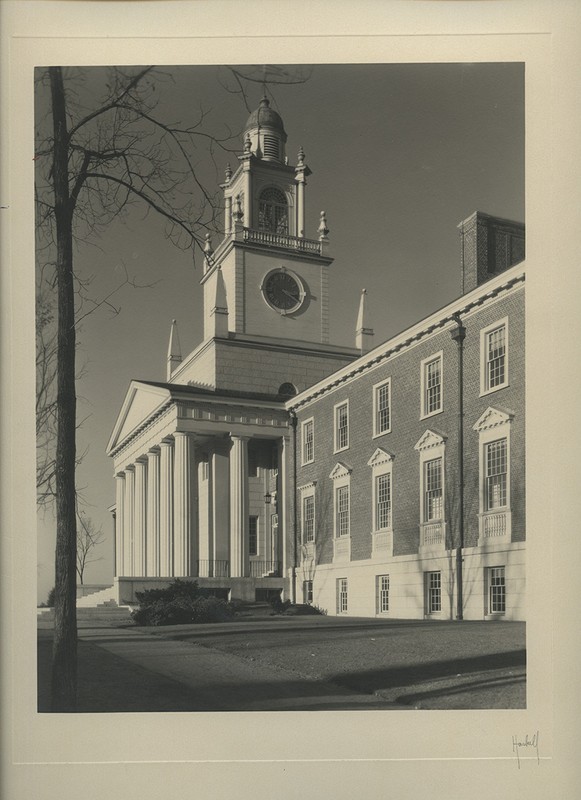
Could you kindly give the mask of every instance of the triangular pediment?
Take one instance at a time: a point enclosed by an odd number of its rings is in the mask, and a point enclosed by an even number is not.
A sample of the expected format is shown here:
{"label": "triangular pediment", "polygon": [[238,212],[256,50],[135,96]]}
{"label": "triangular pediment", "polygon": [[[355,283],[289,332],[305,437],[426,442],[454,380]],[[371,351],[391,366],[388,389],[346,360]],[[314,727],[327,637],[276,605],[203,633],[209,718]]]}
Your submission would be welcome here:
{"label": "triangular pediment", "polygon": [[329,477],[333,480],[340,478],[346,477],[351,474],[352,470],[349,466],[342,462],[337,462],[330,474]]}
{"label": "triangular pediment", "polygon": [[166,404],[171,396],[169,390],[158,386],[153,386],[137,381],[132,381],[130,385],[107,447],[108,455],[125,440],[141,427]]}
{"label": "triangular pediment", "polygon": [[381,448],[377,448],[371,458],[367,462],[368,466],[375,467],[393,461],[394,456],[385,450]]}
{"label": "triangular pediment", "polygon": [[422,451],[443,445],[446,441],[446,437],[432,430],[428,429],[417,442],[414,449],[418,451]]}
{"label": "triangular pediment", "polygon": [[514,415],[512,412],[502,410],[498,408],[488,407],[487,409],[473,426],[473,430],[479,432],[505,424],[510,423]]}

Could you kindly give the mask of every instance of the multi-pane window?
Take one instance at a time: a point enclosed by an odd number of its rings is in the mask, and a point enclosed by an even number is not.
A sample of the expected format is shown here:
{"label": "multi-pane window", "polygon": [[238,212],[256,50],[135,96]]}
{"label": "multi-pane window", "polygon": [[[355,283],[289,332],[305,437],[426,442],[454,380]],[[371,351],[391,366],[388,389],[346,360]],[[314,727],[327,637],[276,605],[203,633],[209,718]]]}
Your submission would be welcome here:
{"label": "multi-pane window", "polygon": [[303,582],[303,602],[306,604],[312,605],[313,601],[313,580],[308,580]]}
{"label": "multi-pane window", "polygon": [[348,609],[348,582],[346,578],[342,578],[337,580],[337,613],[346,613]]}
{"label": "multi-pane window", "polygon": [[315,499],[313,495],[308,495],[303,498],[303,543],[314,542],[314,531],[315,509]]}
{"label": "multi-pane window", "polygon": [[485,384],[487,390],[504,385],[506,381],[506,328],[504,324],[486,334],[486,368]]}
{"label": "multi-pane window", "polygon": [[428,614],[440,612],[442,607],[441,584],[441,571],[435,571],[426,573],[427,610]]}
{"label": "multi-pane window", "polygon": [[389,587],[390,583],[389,579],[389,575],[382,575],[377,577],[377,605],[378,613],[384,613],[389,611]]}
{"label": "multi-pane window", "polygon": [[375,529],[380,530],[386,529],[391,527],[391,473],[384,473],[375,478],[376,522]]}
{"label": "multi-pane window", "polygon": [[335,450],[337,451],[345,449],[349,447],[349,426],[348,403],[344,403],[335,407]]}
{"label": "multi-pane window", "polygon": [[505,567],[494,567],[489,569],[488,581],[489,585],[489,613],[505,613],[506,609]]}
{"label": "multi-pane window", "polygon": [[374,435],[378,435],[389,432],[391,427],[390,390],[390,381],[375,387],[374,404],[375,411],[374,420]]}
{"label": "multi-pane window", "polygon": [[314,420],[310,419],[302,423],[302,463],[305,464],[311,463],[314,459]]}
{"label": "multi-pane window", "polygon": [[256,556],[258,553],[258,516],[249,516],[249,556]]}
{"label": "multi-pane window", "polygon": [[442,459],[439,458],[424,462],[424,522],[434,521],[443,519],[442,467]]}
{"label": "multi-pane window", "polygon": [[423,384],[424,395],[423,400],[423,415],[429,415],[442,410],[442,358],[439,356],[424,363]]}
{"label": "multi-pane window", "polygon": [[259,201],[259,229],[262,230],[280,234],[288,234],[288,207],[286,198],[283,192],[275,187],[265,189],[261,194]]}
{"label": "multi-pane window", "polygon": [[489,443],[485,445],[485,510],[492,510],[498,508],[504,508],[507,504],[507,440],[504,438]]}
{"label": "multi-pane window", "polygon": [[349,535],[349,486],[345,485],[337,488],[335,498],[336,520],[336,536],[339,537]]}

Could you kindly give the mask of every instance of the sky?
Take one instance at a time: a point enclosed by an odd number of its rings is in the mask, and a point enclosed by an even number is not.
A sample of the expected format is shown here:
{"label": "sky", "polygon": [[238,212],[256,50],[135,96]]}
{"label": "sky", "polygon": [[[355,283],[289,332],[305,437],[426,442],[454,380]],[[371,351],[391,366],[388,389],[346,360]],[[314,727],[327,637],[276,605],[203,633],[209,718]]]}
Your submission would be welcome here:
{"label": "sky", "polygon": [[[311,171],[306,193],[306,237],[315,238],[321,209],[326,211],[333,264],[330,269],[330,338],[333,343],[353,346],[360,291],[367,288],[369,320],[377,345],[460,295],[460,256],[458,224],[476,210],[525,222],[524,105],[524,64],[516,63],[436,64],[318,65],[304,71],[311,76],[303,84],[273,86],[271,102],[282,116],[288,136],[287,154],[292,165],[301,145]],[[78,365],[83,367],[77,385],[79,413],[78,451],[85,454],[76,474],[86,512],[107,536],[94,556],[101,559],[87,567],[85,582],[111,584],[113,577],[113,546],[110,507],[114,500],[113,466],[104,451],[131,379],[164,380],[171,319],[177,319],[183,356],[195,348],[202,338],[201,262],[167,241],[163,220],[135,205],[125,217],[113,221],[97,238],[76,244],[74,269],[86,279],[91,278],[90,293],[97,301],[121,283],[125,269],[142,288],[124,287],[111,298],[117,313],[103,308],[85,317],[78,332]],[[224,90],[224,70],[219,67],[164,67],[157,114],[170,121],[193,122],[204,109],[203,130],[220,137],[241,131],[248,115],[240,98]],[[38,601],[45,600],[54,580],[55,520],[50,511],[38,517]],[[237,154],[209,150],[201,141],[190,155],[205,183],[218,189],[228,162],[235,168]],[[79,97],[87,108],[97,105],[104,87],[105,70],[86,67]],[[46,89],[38,88],[36,106],[37,124],[49,124]],[[263,88],[255,83],[248,91],[251,108],[257,107]],[[235,138],[229,147],[242,148]]]}

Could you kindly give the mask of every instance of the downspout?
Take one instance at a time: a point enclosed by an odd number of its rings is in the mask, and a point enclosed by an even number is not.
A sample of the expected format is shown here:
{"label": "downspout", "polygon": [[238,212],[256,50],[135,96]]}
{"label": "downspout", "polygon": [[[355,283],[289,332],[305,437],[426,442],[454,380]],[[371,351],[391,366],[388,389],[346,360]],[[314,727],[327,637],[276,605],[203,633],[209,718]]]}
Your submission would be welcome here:
{"label": "downspout", "polygon": [[290,418],[293,435],[293,553],[292,568],[291,591],[291,600],[292,604],[296,604],[297,559],[297,553],[298,549],[297,544],[297,419],[295,410],[290,410]]}
{"label": "downspout", "polygon": [[463,621],[463,558],[464,536],[464,455],[463,432],[464,417],[463,400],[463,345],[466,334],[466,329],[463,325],[459,315],[453,315],[458,326],[451,331],[451,338],[456,341],[458,348],[458,492],[459,496],[458,509],[458,539],[456,549],[457,604],[456,620]]}

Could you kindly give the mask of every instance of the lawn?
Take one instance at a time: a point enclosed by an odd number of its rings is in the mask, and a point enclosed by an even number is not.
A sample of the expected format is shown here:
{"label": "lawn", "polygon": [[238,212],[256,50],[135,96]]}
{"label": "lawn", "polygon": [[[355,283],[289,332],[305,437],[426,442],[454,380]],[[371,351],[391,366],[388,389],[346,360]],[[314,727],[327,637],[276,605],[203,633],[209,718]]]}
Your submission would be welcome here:
{"label": "lawn", "polygon": [[156,635],[204,646],[304,678],[333,683],[358,693],[372,694],[389,702],[420,709],[524,708],[526,704],[525,623],[467,621],[457,622],[392,621],[320,617],[287,618],[278,617],[220,625],[190,626],[148,630]]}

